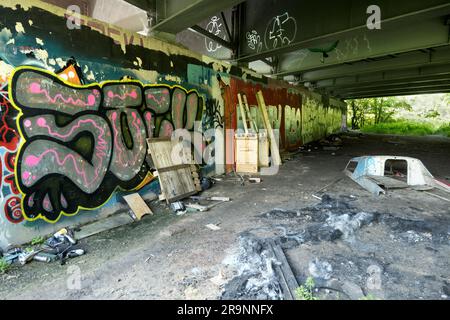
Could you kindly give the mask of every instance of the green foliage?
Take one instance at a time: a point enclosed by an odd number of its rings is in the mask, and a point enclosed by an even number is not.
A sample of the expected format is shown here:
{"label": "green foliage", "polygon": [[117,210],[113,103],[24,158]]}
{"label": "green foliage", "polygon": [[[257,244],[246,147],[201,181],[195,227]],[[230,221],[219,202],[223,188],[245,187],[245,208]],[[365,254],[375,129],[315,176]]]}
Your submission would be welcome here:
{"label": "green foliage", "polygon": [[383,98],[377,98],[355,99],[351,100],[349,106],[350,104],[352,123],[352,128],[355,129],[363,128],[368,120],[372,120],[374,124],[391,121],[393,116],[400,110],[404,110],[411,111],[412,109],[411,105],[404,100],[394,97],[387,97]]}
{"label": "green foliage", "polygon": [[308,277],[304,285],[302,285],[296,289],[295,293],[297,297],[297,299],[302,300],[318,300],[318,298],[314,296],[313,290],[314,290],[315,285],[314,280],[312,277]]}
{"label": "green foliage", "polygon": [[404,120],[400,120],[372,125],[368,125],[362,128],[361,131],[367,133],[387,134],[406,135],[416,135],[420,136],[429,135],[441,135],[450,138],[450,123],[437,127],[430,124]]}
{"label": "green foliage", "polygon": [[36,236],[38,237],[33,238],[31,242],[31,245],[39,245],[45,242],[45,238],[41,236]]}
{"label": "green foliage", "polygon": [[425,118],[436,118],[440,116],[440,113],[436,110],[431,110],[433,111],[428,111],[425,115],[424,114]]}
{"label": "green foliage", "polygon": [[414,122],[401,120],[401,121],[382,123],[366,126],[360,130],[363,132],[370,133],[386,134],[409,135],[417,135],[421,136],[426,135],[431,135],[435,133],[435,128],[430,124]]}
{"label": "green foliage", "polygon": [[450,93],[447,93],[445,96],[445,100],[447,104],[450,104]]}
{"label": "green foliage", "polygon": [[9,263],[8,264],[4,258],[0,258],[0,274],[6,273],[10,268],[11,267]]}
{"label": "green foliage", "polygon": [[443,125],[436,130],[435,134],[437,134],[445,136],[450,138],[450,123],[448,124]]}

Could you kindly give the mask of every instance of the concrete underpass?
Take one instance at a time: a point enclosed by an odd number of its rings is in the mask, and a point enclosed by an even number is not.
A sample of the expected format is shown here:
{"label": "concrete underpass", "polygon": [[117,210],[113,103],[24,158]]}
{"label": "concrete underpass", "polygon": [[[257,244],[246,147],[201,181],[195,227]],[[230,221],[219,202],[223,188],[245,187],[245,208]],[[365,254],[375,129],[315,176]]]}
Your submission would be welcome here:
{"label": "concrete underpass", "polygon": [[[450,290],[450,137],[436,134],[417,136],[368,133],[351,127],[352,105],[361,99],[439,95],[450,109],[450,2],[442,0],[398,1],[199,0],[71,0],[23,1],[5,0],[0,3],[0,177],[1,181],[0,208],[0,299],[37,300],[41,299],[312,300],[449,300]],[[303,289],[312,281],[311,296],[306,297]]]}

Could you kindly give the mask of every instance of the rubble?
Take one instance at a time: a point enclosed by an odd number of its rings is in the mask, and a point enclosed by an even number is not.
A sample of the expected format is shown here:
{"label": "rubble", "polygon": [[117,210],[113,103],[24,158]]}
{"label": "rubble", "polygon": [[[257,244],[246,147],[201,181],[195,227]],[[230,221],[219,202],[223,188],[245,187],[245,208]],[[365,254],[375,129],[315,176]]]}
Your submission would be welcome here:
{"label": "rubble", "polygon": [[272,263],[274,260],[274,256],[270,251],[268,247],[268,243],[247,233],[240,236],[239,241],[239,249],[238,253],[230,258],[229,264],[233,264],[237,269],[237,275],[225,285],[221,299],[228,300],[249,300],[253,299],[262,300],[279,300],[283,299],[281,287],[278,279],[276,278]]}
{"label": "rubble", "polygon": [[[390,213],[370,212],[362,211],[350,204],[356,197],[341,197],[336,199],[324,194],[320,203],[297,210],[286,210],[278,208],[258,215],[258,219],[265,219],[269,225],[265,227],[250,229],[239,237],[239,254],[235,256],[233,264],[238,271],[236,275],[225,284],[222,299],[287,299],[282,290],[283,279],[274,271],[279,262],[270,251],[268,243],[273,242],[279,243],[284,250],[295,250],[300,253],[306,248],[326,242],[328,246],[334,246],[339,240],[341,244],[346,243],[355,250],[365,245],[357,239],[360,230],[380,224],[392,232],[397,240],[408,246],[421,245],[450,245],[450,234],[447,223],[433,220],[416,220],[399,217]],[[330,257],[313,256],[300,272],[297,265],[296,281],[303,284],[308,275],[313,277],[319,295],[325,299],[372,299],[385,298],[386,293],[378,283],[388,284],[402,276],[391,269],[388,274],[386,269],[389,264],[371,254],[367,256],[356,254],[347,257],[336,252]],[[258,295],[258,289],[262,294]]]}

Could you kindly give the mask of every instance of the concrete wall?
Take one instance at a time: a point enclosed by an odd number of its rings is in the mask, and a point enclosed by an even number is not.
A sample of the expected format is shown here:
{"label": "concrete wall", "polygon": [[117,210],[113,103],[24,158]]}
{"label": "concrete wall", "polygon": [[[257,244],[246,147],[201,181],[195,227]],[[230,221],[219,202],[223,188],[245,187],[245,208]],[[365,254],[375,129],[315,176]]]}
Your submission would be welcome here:
{"label": "concrete wall", "polygon": [[[0,33],[0,87],[1,119],[0,158],[1,162],[0,225],[0,247],[26,242],[37,235],[50,233],[64,226],[87,223],[126,208],[121,199],[124,192],[137,191],[144,196],[151,190],[157,191],[158,185],[150,173],[146,158],[146,138],[169,135],[176,129],[185,128],[192,137],[200,137],[201,144],[195,147],[197,153],[204,155],[202,170],[206,173],[223,173],[227,155],[225,129],[236,128],[236,93],[242,90],[246,91],[250,104],[257,105],[254,96],[257,90],[263,90],[273,124],[281,130],[281,143],[284,148],[291,149],[335,130],[340,110],[323,106],[321,97],[310,97],[306,90],[268,79],[248,70],[238,68],[159,40],[140,36],[86,17],[81,17],[81,29],[69,29],[65,10],[37,1],[4,1],[0,5],[1,26]],[[75,58],[80,70],[70,63],[71,56]],[[301,106],[306,96],[306,104]]]}

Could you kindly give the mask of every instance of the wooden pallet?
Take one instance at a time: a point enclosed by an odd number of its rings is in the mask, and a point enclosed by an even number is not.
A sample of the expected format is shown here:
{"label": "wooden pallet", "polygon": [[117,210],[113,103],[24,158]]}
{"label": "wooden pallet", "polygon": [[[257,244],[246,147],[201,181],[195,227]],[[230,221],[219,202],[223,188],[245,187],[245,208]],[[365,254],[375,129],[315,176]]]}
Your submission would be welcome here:
{"label": "wooden pallet", "polygon": [[[195,165],[189,164],[183,156],[178,159],[172,159],[172,152],[178,143],[168,138],[152,138],[147,140],[149,153],[151,155],[154,165],[157,170],[162,194],[167,203],[175,202],[201,191],[200,182],[197,170]],[[193,173],[197,173],[195,178]]]}

